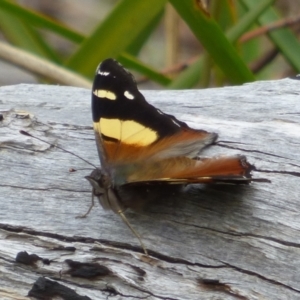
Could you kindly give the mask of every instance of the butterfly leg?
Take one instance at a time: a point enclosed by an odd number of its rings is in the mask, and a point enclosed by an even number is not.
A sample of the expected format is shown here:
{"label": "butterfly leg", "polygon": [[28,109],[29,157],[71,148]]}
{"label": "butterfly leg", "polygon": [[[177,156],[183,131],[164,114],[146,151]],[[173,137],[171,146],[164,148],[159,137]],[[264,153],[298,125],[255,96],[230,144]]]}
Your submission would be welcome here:
{"label": "butterfly leg", "polygon": [[75,217],[78,218],[84,218],[88,216],[88,215],[91,211],[95,204],[94,199],[95,192],[93,188],[92,193],[92,199],[91,204],[88,210],[85,214],[77,216]]}

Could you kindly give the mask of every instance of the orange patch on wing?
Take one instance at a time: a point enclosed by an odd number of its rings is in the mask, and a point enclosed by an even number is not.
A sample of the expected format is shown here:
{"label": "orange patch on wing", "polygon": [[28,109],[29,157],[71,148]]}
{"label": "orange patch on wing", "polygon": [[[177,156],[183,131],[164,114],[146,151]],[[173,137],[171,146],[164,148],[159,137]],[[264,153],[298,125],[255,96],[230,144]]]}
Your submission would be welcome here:
{"label": "orange patch on wing", "polygon": [[208,132],[189,129],[185,129],[176,134],[172,135],[172,136],[160,139],[152,144],[146,146],[142,146],[137,144],[127,144],[121,141],[105,140],[103,138],[103,143],[106,155],[107,162],[113,164],[125,164],[138,162],[150,159],[162,159],[179,156],[190,156],[188,155],[196,156],[199,151],[204,147],[212,143],[216,139],[216,135]]}
{"label": "orange patch on wing", "polygon": [[145,181],[158,180],[174,181],[179,180],[186,181],[190,183],[205,182],[210,182],[212,178],[231,177],[241,177],[250,178],[250,172],[252,167],[246,160],[245,156],[225,156],[223,157],[219,157],[197,160],[184,157],[176,157],[158,161],[146,162],[142,164],[137,164],[128,177],[128,183]]}

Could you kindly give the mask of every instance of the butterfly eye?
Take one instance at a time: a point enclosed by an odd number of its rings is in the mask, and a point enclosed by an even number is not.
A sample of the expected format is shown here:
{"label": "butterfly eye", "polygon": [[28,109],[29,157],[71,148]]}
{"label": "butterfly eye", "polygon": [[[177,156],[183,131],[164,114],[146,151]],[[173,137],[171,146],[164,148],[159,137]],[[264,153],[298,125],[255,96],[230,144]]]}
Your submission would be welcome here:
{"label": "butterfly eye", "polygon": [[90,176],[85,176],[85,177],[89,182],[92,186],[94,191],[93,192],[95,196],[100,196],[104,194],[105,192],[105,190],[103,186],[101,186],[101,181],[96,180],[92,175]]}

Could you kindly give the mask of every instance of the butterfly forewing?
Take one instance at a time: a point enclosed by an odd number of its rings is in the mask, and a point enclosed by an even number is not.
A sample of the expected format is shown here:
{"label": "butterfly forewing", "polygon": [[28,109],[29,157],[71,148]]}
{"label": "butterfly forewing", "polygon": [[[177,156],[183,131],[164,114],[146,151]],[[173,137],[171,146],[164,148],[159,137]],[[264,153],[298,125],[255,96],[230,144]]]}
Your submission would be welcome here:
{"label": "butterfly forewing", "polygon": [[98,139],[102,144],[99,153],[105,156],[106,163],[113,165],[130,163],[152,159],[160,159],[169,157],[184,156],[192,157],[196,156],[201,149],[206,146],[213,143],[217,139],[217,134],[207,132],[203,130],[195,130],[188,127],[185,123],[178,120],[173,116],[165,114],[147,102],[137,88],[135,81],[131,74],[124,69],[119,63],[111,59],[107,59],[98,66],[93,87],[92,106],[94,129]]}

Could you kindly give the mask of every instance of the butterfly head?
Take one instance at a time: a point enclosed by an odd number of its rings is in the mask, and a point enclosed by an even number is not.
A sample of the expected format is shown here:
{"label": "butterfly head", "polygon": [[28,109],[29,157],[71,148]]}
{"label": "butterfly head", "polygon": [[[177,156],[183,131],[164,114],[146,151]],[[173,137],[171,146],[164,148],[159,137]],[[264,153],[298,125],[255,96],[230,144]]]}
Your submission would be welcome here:
{"label": "butterfly head", "polygon": [[98,197],[103,195],[105,194],[105,190],[109,188],[110,186],[110,180],[103,174],[101,170],[97,168],[92,171],[90,175],[85,177],[89,182],[92,186],[94,195]]}
{"label": "butterfly head", "polygon": [[95,195],[99,200],[101,206],[105,209],[114,211],[115,213],[119,213],[124,212],[125,208],[122,204],[116,191],[113,187],[113,184],[110,176],[104,174],[101,170],[97,168],[92,171],[90,175],[85,177],[91,185],[93,189],[92,193],[94,198]]}

